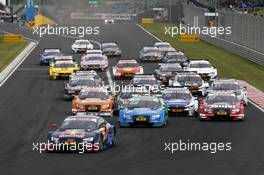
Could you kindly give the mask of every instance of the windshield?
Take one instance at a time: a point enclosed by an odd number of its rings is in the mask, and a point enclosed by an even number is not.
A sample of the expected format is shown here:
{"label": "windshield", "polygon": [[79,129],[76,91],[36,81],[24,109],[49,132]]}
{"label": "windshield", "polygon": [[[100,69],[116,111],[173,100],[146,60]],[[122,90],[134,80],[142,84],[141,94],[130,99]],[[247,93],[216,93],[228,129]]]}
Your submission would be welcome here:
{"label": "windshield", "polygon": [[158,50],[154,49],[147,49],[149,50],[145,50],[144,53],[147,54],[153,53],[157,54],[160,53]]}
{"label": "windshield", "polygon": [[105,59],[102,57],[85,57],[85,59],[84,57],[85,61],[100,61]]}
{"label": "windshield", "polygon": [[119,63],[118,66],[120,68],[131,67],[132,68],[140,66],[136,63]]}
{"label": "windshield", "polygon": [[61,64],[55,64],[54,67],[57,68],[70,68],[75,67],[75,64],[71,63],[65,63]]}
{"label": "windshield", "polygon": [[152,99],[133,99],[131,100],[130,100],[127,107],[130,108],[150,108],[157,109],[161,107],[161,102],[160,104],[159,100],[155,99],[156,100]]}
{"label": "windshield", "polygon": [[105,44],[107,45],[102,45],[103,50],[104,49],[109,48],[114,48],[114,49],[118,48],[117,45],[111,44]]}
{"label": "windshield", "polygon": [[207,63],[192,63],[190,66],[190,68],[212,68],[212,65],[211,65]]}
{"label": "windshield", "polygon": [[157,80],[155,79],[135,79],[133,82],[134,85],[156,85],[157,84]]}
{"label": "windshield", "polygon": [[167,48],[172,47],[168,44],[164,44],[166,43],[162,44],[156,44],[156,47],[163,48]]}
{"label": "windshield", "polygon": [[240,86],[238,84],[230,83],[215,83],[212,85],[212,89],[215,90],[237,90],[235,91],[240,90]]}
{"label": "windshield", "polygon": [[171,72],[182,71],[182,68],[180,67],[175,67],[165,66],[161,66],[159,70],[161,71],[159,72]]}
{"label": "windshield", "polygon": [[208,96],[206,100],[207,103],[211,104],[224,102],[225,103],[229,103],[233,104],[238,102],[238,100],[235,96],[221,95],[216,95],[214,96]]}
{"label": "windshield", "polygon": [[71,87],[82,86],[93,87],[97,87],[100,85],[97,83],[98,82],[91,79],[71,79],[69,83],[69,84]]}
{"label": "windshield", "polygon": [[170,54],[172,55],[167,55],[167,58],[170,59],[184,60],[186,60],[186,57],[184,55],[180,55]]}
{"label": "windshield", "polygon": [[105,100],[109,98],[109,95],[105,92],[101,91],[103,92],[90,91],[86,91],[84,92],[80,92],[79,96],[81,100],[82,99],[91,98],[95,98]]}
{"label": "windshield", "polygon": [[189,82],[187,81],[194,82],[201,82],[202,81],[201,77],[197,76],[181,76],[177,78],[177,81],[180,82]]}
{"label": "windshield", "polygon": [[97,129],[97,123],[93,121],[81,120],[67,120],[63,122],[60,129],[66,130],[67,129],[78,129],[93,130]]}
{"label": "windshield", "polygon": [[188,93],[182,93],[172,92],[168,92],[170,93],[165,93],[164,92],[163,97],[165,100],[178,99],[187,100],[192,98],[190,94]]}
{"label": "windshield", "polygon": [[76,41],[75,44],[82,45],[91,44],[89,42],[81,41]]}

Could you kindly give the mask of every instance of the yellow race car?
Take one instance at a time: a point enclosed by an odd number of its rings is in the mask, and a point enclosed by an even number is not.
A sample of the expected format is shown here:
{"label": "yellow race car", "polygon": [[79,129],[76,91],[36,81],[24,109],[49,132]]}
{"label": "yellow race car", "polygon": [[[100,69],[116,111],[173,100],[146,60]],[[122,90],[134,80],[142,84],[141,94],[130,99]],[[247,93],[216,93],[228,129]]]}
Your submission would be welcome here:
{"label": "yellow race car", "polygon": [[56,61],[55,63],[51,63],[50,66],[49,73],[51,81],[52,80],[56,80],[58,78],[67,78],[73,73],[80,69],[79,65],[75,62],[71,60],[67,60],[69,61]]}

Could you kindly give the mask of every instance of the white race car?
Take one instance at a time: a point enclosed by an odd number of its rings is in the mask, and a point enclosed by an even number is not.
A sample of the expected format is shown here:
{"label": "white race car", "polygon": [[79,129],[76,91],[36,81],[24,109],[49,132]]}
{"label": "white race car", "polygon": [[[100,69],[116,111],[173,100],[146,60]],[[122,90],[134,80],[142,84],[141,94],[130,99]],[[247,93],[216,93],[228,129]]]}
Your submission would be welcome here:
{"label": "white race car", "polygon": [[88,40],[75,40],[75,41],[72,45],[71,47],[73,52],[75,53],[82,52],[86,52],[86,51],[94,48],[93,44]]}
{"label": "white race car", "polygon": [[185,70],[193,72],[197,72],[204,80],[208,80],[217,78],[217,69],[213,66],[212,66],[210,62],[206,60],[192,60],[186,68]]}
{"label": "white race car", "polygon": [[114,24],[116,22],[112,19],[105,19],[104,22],[106,24]]}

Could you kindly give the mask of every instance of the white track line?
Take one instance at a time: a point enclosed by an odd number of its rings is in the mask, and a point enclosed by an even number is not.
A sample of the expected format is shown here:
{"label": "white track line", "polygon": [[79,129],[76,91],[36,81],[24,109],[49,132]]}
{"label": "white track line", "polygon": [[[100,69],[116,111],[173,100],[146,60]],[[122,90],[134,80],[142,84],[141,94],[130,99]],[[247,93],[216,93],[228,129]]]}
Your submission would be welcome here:
{"label": "white track line", "polygon": [[[138,27],[151,36],[157,40],[161,42],[161,40],[159,38],[148,31],[143,27],[139,24],[136,24]],[[264,112],[264,109],[251,100],[250,99],[250,103],[258,109],[263,112]]]}
{"label": "white track line", "polygon": [[157,40],[161,42],[163,41],[156,36],[148,31],[143,27],[139,24],[135,24],[145,32],[150,35]]}

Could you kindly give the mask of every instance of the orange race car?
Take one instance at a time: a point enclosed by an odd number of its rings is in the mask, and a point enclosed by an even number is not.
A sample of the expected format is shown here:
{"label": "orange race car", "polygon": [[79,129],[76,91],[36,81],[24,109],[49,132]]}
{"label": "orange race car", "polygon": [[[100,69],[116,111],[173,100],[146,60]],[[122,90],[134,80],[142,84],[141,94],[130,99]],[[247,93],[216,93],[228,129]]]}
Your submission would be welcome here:
{"label": "orange race car", "polygon": [[75,96],[74,100],[72,102],[72,112],[73,114],[85,112],[88,114],[90,114],[102,116],[107,116],[112,117],[113,115],[113,111],[114,95],[113,97],[110,93],[109,94],[105,88],[84,88],[86,89],[82,89],[78,96]]}
{"label": "orange race car", "polygon": [[136,60],[119,60],[116,66],[113,67],[113,75],[115,79],[126,78],[131,78],[134,76],[132,75],[140,74],[144,74],[143,67],[138,64]]}

